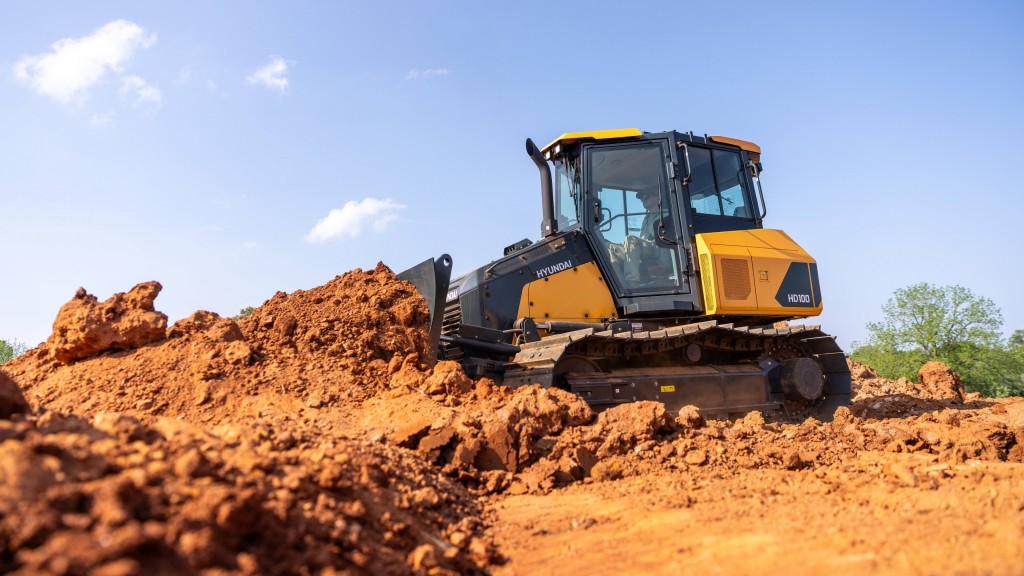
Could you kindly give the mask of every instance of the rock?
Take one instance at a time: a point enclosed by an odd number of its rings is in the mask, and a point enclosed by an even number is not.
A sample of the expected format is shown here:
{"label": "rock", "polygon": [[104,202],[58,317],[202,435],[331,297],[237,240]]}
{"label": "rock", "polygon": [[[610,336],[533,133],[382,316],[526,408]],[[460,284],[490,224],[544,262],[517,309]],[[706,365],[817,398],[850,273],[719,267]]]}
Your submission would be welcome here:
{"label": "rock", "polygon": [[965,395],[965,389],[962,382],[956,373],[943,362],[928,362],[921,367],[918,373],[918,379],[926,395],[931,398],[951,400],[957,403],[963,403]]}
{"label": "rock", "polygon": [[434,547],[428,544],[422,544],[416,548],[409,554],[408,563],[411,568],[418,573],[427,573],[429,570],[438,566],[437,555]]}
{"label": "rock", "polygon": [[474,383],[463,371],[461,367],[457,362],[449,361],[441,361],[435,366],[431,375],[423,383],[423,391],[430,395],[465,395],[474,389]]}
{"label": "rock", "polygon": [[449,444],[455,435],[455,431],[451,426],[444,425],[436,428],[433,428],[418,442],[418,451],[429,453],[435,450],[438,450]]}
{"label": "rock", "polygon": [[497,470],[512,472],[517,471],[518,465],[516,442],[513,433],[505,423],[500,421],[494,421],[485,425],[483,430],[484,438],[484,445],[477,455],[475,462],[477,468],[482,471]]}
{"label": "rock", "polygon": [[396,445],[408,448],[412,448],[418,445],[420,440],[430,428],[431,424],[429,421],[422,420],[409,423],[400,427],[388,435],[389,440]]}
{"label": "rock", "polygon": [[625,472],[622,462],[617,458],[607,458],[597,463],[592,469],[591,476],[597,481],[603,481],[616,480],[623,477]]}
{"label": "rock", "polygon": [[422,508],[432,509],[437,507],[441,503],[441,499],[437,491],[433,488],[428,486],[413,493],[412,497],[414,504]]}
{"label": "rock", "polygon": [[696,466],[703,465],[707,462],[708,456],[706,450],[692,450],[686,453],[684,460],[687,464]]}
{"label": "rock", "polygon": [[649,439],[657,432],[670,430],[672,422],[664,405],[660,402],[646,401],[640,401],[615,406],[604,411],[598,416],[598,425],[629,438],[636,440],[644,440]]}
{"label": "rock", "polygon": [[706,424],[706,420],[701,414],[696,406],[691,405],[682,407],[675,419],[676,424],[685,429],[696,429],[703,428]]}
{"label": "rock", "polygon": [[453,466],[463,469],[469,469],[473,467],[477,456],[482,448],[482,443],[476,439],[469,439],[458,444],[455,449],[451,462]]}
{"label": "rock", "polygon": [[596,455],[585,447],[577,447],[575,451],[575,458],[582,471],[584,476],[590,476],[592,472],[593,467],[598,463],[598,459]]}
{"label": "rock", "polygon": [[745,425],[754,428],[760,428],[764,426],[766,421],[762,413],[756,410],[750,412],[743,417],[742,422]]}
{"label": "rock", "polygon": [[153,302],[162,288],[158,281],[140,283],[127,293],[118,293],[100,304],[95,296],[86,293],[81,287],[73,299],[62,306],[54,322],[53,331],[46,344],[52,358],[64,364],[96,355],[107,350],[118,349],[124,350],[137,348],[165,339],[167,325],[167,316],[154,310]]}

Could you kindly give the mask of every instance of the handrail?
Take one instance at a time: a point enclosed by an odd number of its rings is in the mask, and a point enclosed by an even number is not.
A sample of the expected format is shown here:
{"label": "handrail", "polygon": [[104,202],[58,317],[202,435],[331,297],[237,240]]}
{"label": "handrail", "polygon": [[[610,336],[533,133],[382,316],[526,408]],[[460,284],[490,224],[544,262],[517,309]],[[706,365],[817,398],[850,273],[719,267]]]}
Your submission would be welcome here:
{"label": "handrail", "polygon": [[757,175],[757,167],[753,161],[748,161],[748,167],[752,169],[753,176],[757,184],[759,200],[760,200],[761,212],[759,220],[763,221],[767,213],[767,208],[764,199],[762,187],[760,181],[759,175]]}

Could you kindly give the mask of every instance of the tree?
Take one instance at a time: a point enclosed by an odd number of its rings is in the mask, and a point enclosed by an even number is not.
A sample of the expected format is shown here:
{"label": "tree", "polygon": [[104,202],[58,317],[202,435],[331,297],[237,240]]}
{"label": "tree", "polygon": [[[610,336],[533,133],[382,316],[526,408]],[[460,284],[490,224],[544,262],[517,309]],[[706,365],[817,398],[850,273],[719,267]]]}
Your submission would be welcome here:
{"label": "tree", "polygon": [[1014,344],[1019,340],[1024,345],[1024,331],[1018,330],[1006,343],[1001,339],[1002,313],[992,300],[976,295],[962,286],[936,286],[926,283],[920,283],[896,291],[883,307],[884,319],[880,322],[868,322],[867,327],[871,334],[867,344],[854,343],[853,359],[871,365],[880,375],[890,378],[905,377],[914,381],[918,370],[924,362],[932,360],[943,361],[961,376],[969,390],[981,392],[990,398],[1024,393],[1024,348]]}
{"label": "tree", "polygon": [[1024,347],[1024,330],[1018,329],[1011,335],[1008,341],[1010,347],[1015,349]]}
{"label": "tree", "polygon": [[7,363],[23,353],[27,350],[27,345],[16,340],[6,341],[8,340],[0,340],[0,365]]}
{"label": "tree", "polygon": [[896,291],[883,307],[884,318],[882,322],[871,322],[867,324],[872,342],[888,350],[921,350],[931,360],[948,358],[957,354],[966,346],[990,346],[999,341],[999,330],[1002,324],[1002,313],[991,299],[974,295],[969,289],[959,286],[935,286],[928,283],[920,283]]}
{"label": "tree", "polygon": [[253,306],[250,306],[240,309],[239,314],[232,317],[232,320],[236,321],[236,322],[253,314],[255,310]]}

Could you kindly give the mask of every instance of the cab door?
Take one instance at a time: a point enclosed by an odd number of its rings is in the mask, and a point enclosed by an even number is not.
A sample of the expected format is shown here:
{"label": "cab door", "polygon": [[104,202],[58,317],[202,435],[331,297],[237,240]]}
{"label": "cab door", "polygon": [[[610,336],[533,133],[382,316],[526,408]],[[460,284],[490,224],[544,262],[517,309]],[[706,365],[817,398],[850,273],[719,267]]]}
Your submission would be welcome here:
{"label": "cab door", "polygon": [[[585,221],[592,247],[609,279],[609,284],[620,302],[633,302],[642,297],[669,294],[689,294],[690,288],[683,259],[679,212],[675,177],[668,139],[652,139],[638,142],[614,144],[595,144],[584,147],[585,183]],[[646,309],[674,309],[674,304],[650,301]]]}

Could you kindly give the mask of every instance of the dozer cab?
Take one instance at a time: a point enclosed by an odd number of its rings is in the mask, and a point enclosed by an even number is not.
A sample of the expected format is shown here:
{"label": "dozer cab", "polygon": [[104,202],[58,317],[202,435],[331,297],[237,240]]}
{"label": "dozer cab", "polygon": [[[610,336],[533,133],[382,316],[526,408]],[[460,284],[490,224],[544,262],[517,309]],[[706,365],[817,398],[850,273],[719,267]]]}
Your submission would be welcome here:
{"label": "dozer cab", "polygon": [[540,171],[542,218],[540,241],[524,239],[505,248],[503,258],[451,280],[452,259],[447,255],[428,260],[398,276],[413,283],[426,299],[431,312],[430,338],[438,359],[456,360],[471,377],[486,377],[513,387],[536,383],[563,388],[584,398],[595,410],[637,400],[661,401],[671,410],[694,404],[708,417],[728,418],[758,409],[830,419],[836,407],[849,404],[851,379],[844,355],[833,339],[816,326],[790,325],[788,321],[820,314],[823,306],[816,261],[784,232],[763,227],[766,211],[760,180],[760,147],[734,138],[675,132],[647,133],[634,129],[565,133],[540,150],[529,138],[525,149]]}

